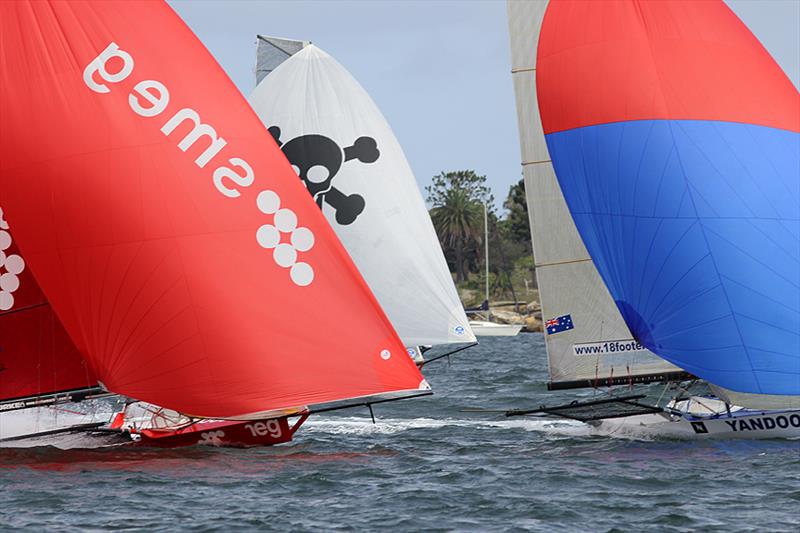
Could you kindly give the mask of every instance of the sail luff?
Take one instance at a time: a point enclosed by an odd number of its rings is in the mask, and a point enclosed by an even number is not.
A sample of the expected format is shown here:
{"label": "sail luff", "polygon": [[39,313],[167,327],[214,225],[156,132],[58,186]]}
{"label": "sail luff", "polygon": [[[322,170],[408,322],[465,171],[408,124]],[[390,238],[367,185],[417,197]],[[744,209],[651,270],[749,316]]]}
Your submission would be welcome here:
{"label": "sail luff", "polygon": [[531,228],[537,279],[544,321],[568,317],[574,328],[549,334],[545,328],[550,380],[554,386],[563,382],[577,387],[608,383],[609,378],[648,376],[654,380],[680,370],[646,350],[635,342],[598,273],[578,233],[558,184],[544,137],[536,94],[536,53],[541,25],[548,3],[509,0],[507,4],[511,46],[512,76],[516,98],[523,173]]}

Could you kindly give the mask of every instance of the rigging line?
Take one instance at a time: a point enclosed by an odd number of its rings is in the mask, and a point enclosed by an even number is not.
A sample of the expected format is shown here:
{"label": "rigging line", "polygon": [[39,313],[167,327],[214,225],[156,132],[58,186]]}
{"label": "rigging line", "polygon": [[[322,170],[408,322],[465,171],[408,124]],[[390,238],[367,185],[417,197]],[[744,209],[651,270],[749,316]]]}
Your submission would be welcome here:
{"label": "rigging line", "polygon": [[661,393],[656,401],[656,406],[660,406],[662,400],[667,391],[671,384],[671,382],[667,381]]}
{"label": "rigging line", "polygon": [[449,358],[450,356],[467,349],[478,345],[477,341],[470,344],[458,348],[446,353],[438,355],[427,360],[422,361],[418,366],[421,369],[427,364],[434,361],[447,357]]}
{"label": "rigging line", "polygon": [[394,401],[398,401],[432,395],[433,391],[421,391],[415,394],[396,398],[389,398],[372,401],[366,401],[350,403],[345,405],[340,405],[316,409],[312,407],[307,410],[308,414],[315,414],[351,408],[367,406]]}

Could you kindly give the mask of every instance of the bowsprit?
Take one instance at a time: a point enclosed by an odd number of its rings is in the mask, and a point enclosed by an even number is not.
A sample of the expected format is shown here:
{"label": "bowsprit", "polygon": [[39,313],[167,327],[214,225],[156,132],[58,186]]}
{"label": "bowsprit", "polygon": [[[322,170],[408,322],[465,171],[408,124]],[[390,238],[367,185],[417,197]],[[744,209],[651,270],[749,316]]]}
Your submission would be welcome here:
{"label": "bowsprit", "polygon": [[363,211],[366,204],[363,196],[355,193],[347,195],[333,185],[332,182],[344,162],[356,159],[363,163],[373,163],[381,156],[374,138],[363,136],[356,139],[352,146],[342,148],[334,141],[328,137],[316,134],[309,134],[296,137],[284,143],[280,139],[281,131],[278,126],[271,126],[269,131],[320,208],[324,202],[333,207],[336,213],[336,222],[341,225],[351,225]]}

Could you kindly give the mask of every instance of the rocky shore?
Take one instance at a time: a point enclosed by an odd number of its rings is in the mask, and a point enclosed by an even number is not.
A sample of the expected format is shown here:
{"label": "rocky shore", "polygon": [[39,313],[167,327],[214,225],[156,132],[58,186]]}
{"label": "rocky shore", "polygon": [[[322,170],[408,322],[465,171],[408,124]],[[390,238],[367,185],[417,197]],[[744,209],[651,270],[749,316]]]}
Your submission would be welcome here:
{"label": "rocky shore", "polygon": [[[538,291],[534,290],[529,294],[530,302],[520,302],[504,301],[492,302],[489,311],[471,315],[471,318],[480,320],[485,319],[496,323],[520,325],[524,326],[522,331],[531,332],[542,332],[543,328],[541,312],[541,306],[539,302]],[[462,301],[468,301],[476,297],[471,294],[467,295],[463,294]],[[463,297],[469,295],[469,299]]]}

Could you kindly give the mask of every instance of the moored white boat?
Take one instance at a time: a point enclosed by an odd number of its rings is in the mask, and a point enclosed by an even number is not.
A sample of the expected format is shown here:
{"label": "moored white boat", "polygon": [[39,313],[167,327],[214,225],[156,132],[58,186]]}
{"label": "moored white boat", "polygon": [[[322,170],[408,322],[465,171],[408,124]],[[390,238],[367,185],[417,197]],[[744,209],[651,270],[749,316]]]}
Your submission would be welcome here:
{"label": "moored white boat", "polygon": [[480,321],[470,320],[469,324],[473,332],[477,336],[516,336],[522,330],[522,325],[506,324],[502,324],[486,321]]}

